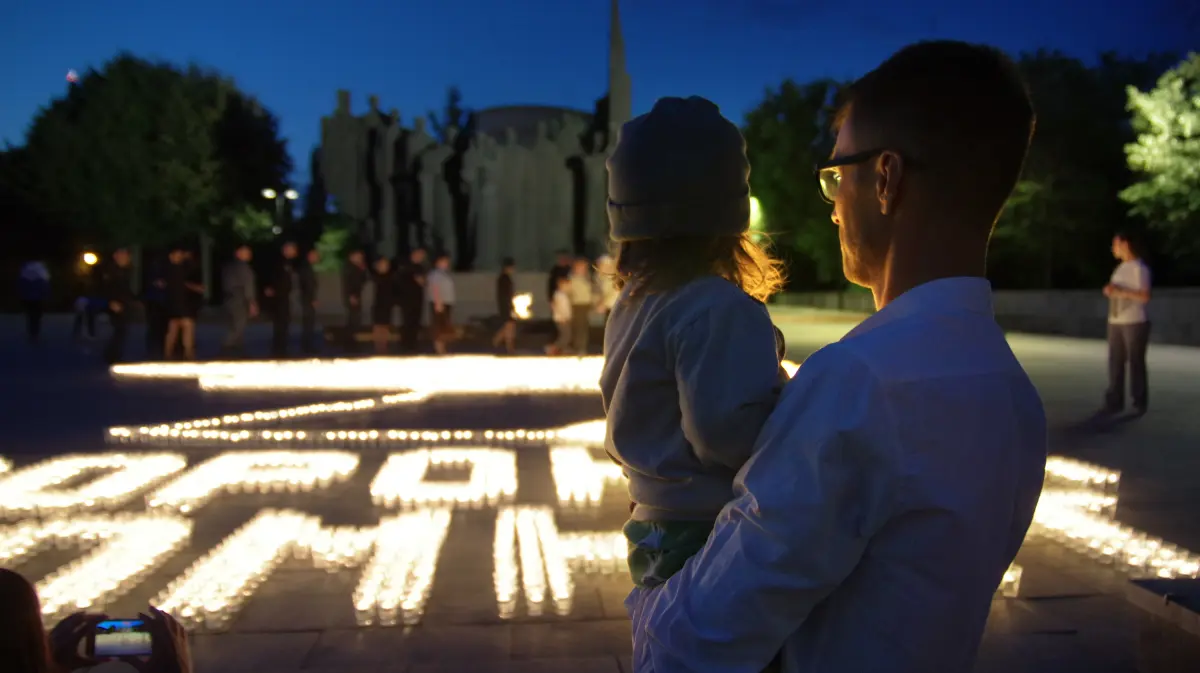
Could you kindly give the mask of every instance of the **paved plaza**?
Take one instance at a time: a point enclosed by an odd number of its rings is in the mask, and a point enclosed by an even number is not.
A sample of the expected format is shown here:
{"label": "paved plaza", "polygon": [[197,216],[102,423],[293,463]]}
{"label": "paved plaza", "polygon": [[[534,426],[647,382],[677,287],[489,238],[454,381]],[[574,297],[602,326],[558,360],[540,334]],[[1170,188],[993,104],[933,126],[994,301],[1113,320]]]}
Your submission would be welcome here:
{"label": "paved plaza", "polygon": [[[270,427],[306,431],[318,439],[311,447],[343,452],[357,462],[346,478],[309,491],[230,494],[199,503],[186,517],[191,527],[188,541],[106,606],[111,617],[128,616],[168,589],[182,590],[173,582],[266,508],[317,517],[323,529],[368,531],[390,519],[403,531],[405,513],[372,498],[372,484],[390,454],[433,443],[347,439],[356,430],[456,429],[475,433],[444,442],[465,451],[493,444],[512,453],[519,487],[500,503],[461,502],[441,525],[442,545],[432,553],[400,535],[399,554],[412,553],[420,576],[421,559],[428,559],[429,590],[413,592],[417,624],[366,625],[356,603],[370,567],[366,558],[330,562],[315,544],[291,555],[237,599],[241,604],[220,632],[196,631],[192,649],[197,672],[502,671],[628,672],[629,628],[622,604],[629,580],[594,551],[618,530],[628,509],[618,482],[609,481],[589,506],[562,505],[550,447],[535,437],[511,441],[483,437],[482,430],[557,428],[602,417],[597,395],[520,395],[502,398],[478,396],[447,398],[295,419]],[[1042,393],[1052,426],[1052,451],[1122,471],[1115,519],[1188,549],[1200,551],[1200,529],[1193,514],[1200,509],[1200,349],[1151,347],[1151,412],[1139,420],[1098,425],[1087,420],[1098,407],[1104,387],[1104,345],[1099,342],[1013,334],[1011,343]],[[194,380],[114,381],[95,355],[66,344],[67,323],[55,317],[48,324],[48,342],[34,349],[23,342],[17,320],[0,317],[0,366],[6,374],[1,451],[18,468],[59,454],[166,451],[184,455],[190,468],[225,452],[263,449],[263,441],[105,444],[106,429],[380,396],[374,391],[282,393],[201,391]],[[977,672],[1112,673],[1135,671],[1137,611],[1123,598],[1126,577],[1053,541],[1031,537],[1016,560],[1023,570],[1018,597],[996,597]],[[503,511],[516,513],[514,552],[525,565],[525,524],[538,531],[548,600],[529,601],[527,585],[509,602],[494,549]],[[854,318],[799,310],[779,310],[775,316],[797,361],[854,326]],[[67,543],[28,558],[16,568],[37,582],[90,549]],[[459,483],[471,479],[470,466],[453,461],[428,472],[427,480]],[[218,335],[215,326],[201,325],[201,346],[212,348]],[[567,576],[572,585],[556,605],[555,581]],[[257,325],[253,343],[265,350],[266,334]]]}

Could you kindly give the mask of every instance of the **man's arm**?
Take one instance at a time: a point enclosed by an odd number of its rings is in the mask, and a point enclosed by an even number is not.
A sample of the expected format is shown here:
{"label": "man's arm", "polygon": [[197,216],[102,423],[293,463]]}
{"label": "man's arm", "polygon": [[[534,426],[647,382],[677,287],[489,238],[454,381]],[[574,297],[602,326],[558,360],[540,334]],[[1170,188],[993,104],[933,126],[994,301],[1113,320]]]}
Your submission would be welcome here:
{"label": "man's arm", "polygon": [[647,592],[633,632],[643,630],[641,647],[657,673],[709,671],[758,673],[775,656],[790,635],[800,628],[815,607],[853,573],[871,538],[897,510],[898,449],[893,420],[882,390],[864,363],[837,343],[811,356],[784,390],[778,406],[756,444],[755,453],[735,480],[735,499],[723,510],[704,549],[666,584]]}
{"label": "man's arm", "polygon": [[748,459],[755,441],[775,406],[780,385],[775,333],[766,308],[746,296],[706,309],[702,315],[668,336],[673,352],[683,432],[698,458],[704,463],[722,465],[734,470],[739,469]]}

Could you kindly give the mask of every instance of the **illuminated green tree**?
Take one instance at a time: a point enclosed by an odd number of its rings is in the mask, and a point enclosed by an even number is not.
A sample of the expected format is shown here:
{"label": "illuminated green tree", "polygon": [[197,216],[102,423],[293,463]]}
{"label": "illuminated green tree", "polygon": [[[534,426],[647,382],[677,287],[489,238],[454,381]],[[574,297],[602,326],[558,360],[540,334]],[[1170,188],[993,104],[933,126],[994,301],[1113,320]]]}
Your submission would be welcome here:
{"label": "illuminated green tree", "polygon": [[776,249],[788,263],[790,284],[793,289],[844,287],[837,230],[830,220],[831,208],[819,195],[813,173],[814,164],[832,151],[834,137],[830,130],[833,100],[839,86],[831,81],[818,81],[801,85],[788,79],[778,87],[768,90],[760,103],[747,114],[743,130],[751,165],[751,190],[758,202],[763,230],[770,235]]}
{"label": "illuminated green tree", "polygon": [[1180,254],[1200,252],[1200,119],[1200,54],[1192,53],[1176,67],[1162,75],[1153,89],[1144,93],[1133,87],[1128,88],[1128,108],[1133,114],[1133,126],[1138,135],[1136,142],[1128,144],[1125,149],[1130,168],[1139,174],[1139,180],[1120,193],[1121,198],[1130,204],[1132,213],[1146,218],[1151,226],[1160,230],[1167,236],[1173,250]]}

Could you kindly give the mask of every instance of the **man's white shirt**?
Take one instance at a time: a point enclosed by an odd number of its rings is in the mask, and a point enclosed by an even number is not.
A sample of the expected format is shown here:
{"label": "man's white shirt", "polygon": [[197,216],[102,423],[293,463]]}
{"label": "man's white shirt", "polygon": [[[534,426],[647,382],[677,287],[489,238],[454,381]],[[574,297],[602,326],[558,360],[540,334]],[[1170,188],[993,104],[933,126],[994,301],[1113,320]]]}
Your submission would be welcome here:
{"label": "man's white shirt", "polygon": [[[1110,282],[1122,289],[1139,292],[1148,292],[1151,288],[1151,273],[1149,268],[1140,258],[1123,262],[1117,266],[1111,277]],[[1148,321],[1146,303],[1135,299],[1123,297],[1111,297],[1108,323],[1113,324],[1139,324]]]}
{"label": "man's white shirt", "polygon": [[737,476],[734,500],[723,510],[705,548],[665,585],[653,590],[635,590],[628,602],[633,620],[635,670],[642,673],[708,672],[759,673],[782,648],[786,670],[795,673],[954,673],[971,671],[995,590],[1025,537],[1041,489],[1046,455],[1046,423],[1041,399],[1009,347],[992,313],[990,284],[981,278],[952,278],[927,283],[904,294],[842,338],[811,356],[788,384],[750,459]]}

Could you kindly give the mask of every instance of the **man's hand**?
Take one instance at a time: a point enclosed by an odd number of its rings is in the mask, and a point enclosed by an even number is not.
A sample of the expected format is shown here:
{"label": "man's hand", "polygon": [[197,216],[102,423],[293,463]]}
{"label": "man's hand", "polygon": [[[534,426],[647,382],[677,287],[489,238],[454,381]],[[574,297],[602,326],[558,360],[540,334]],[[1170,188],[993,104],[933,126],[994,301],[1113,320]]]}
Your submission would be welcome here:
{"label": "man's hand", "polygon": [[271,287],[266,287],[264,290],[264,295],[268,297],[273,297],[275,296],[275,292],[273,288]]}
{"label": "man's hand", "polygon": [[1116,286],[1110,283],[1103,288],[1103,292],[1104,296],[1111,298],[1115,294],[1116,290]]}
{"label": "man's hand", "polygon": [[96,624],[109,618],[105,615],[77,612],[65,618],[52,629],[48,636],[51,657],[60,669],[70,671],[96,665],[97,661],[79,654],[80,646],[84,638],[95,629]]}
{"label": "man's hand", "polygon": [[312,308],[316,309],[318,305],[318,301],[314,299],[311,303]]}
{"label": "man's hand", "polygon": [[434,308],[436,313],[443,313],[445,308],[443,304],[440,302],[436,302]]}
{"label": "man's hand", "polygon": [[151,638],[152,653],[148,660],[133,662],[135,668],[144,673],[191,673],[191,659],[186,630],[169,614],[151,606],[148,613],[138,614]]}
{"label": "man's hand", "polygon": [[114,313],[121,313],[123,310],[123,306],[120,302],[116,301],[110,301],[109,306],[110,310]]}
{"label": "man's hand", "polygon": [[259,312],[259,308],[256,302],[250,302],[248,309],[248,313],[249,317],[253,318],[257,316]]}
{"label": "man's hand", "polygon": [[359,300],[358,296],[354,295],[350,295],[348,298],[348,302],[350,306],[355,307],[359,306]]}

